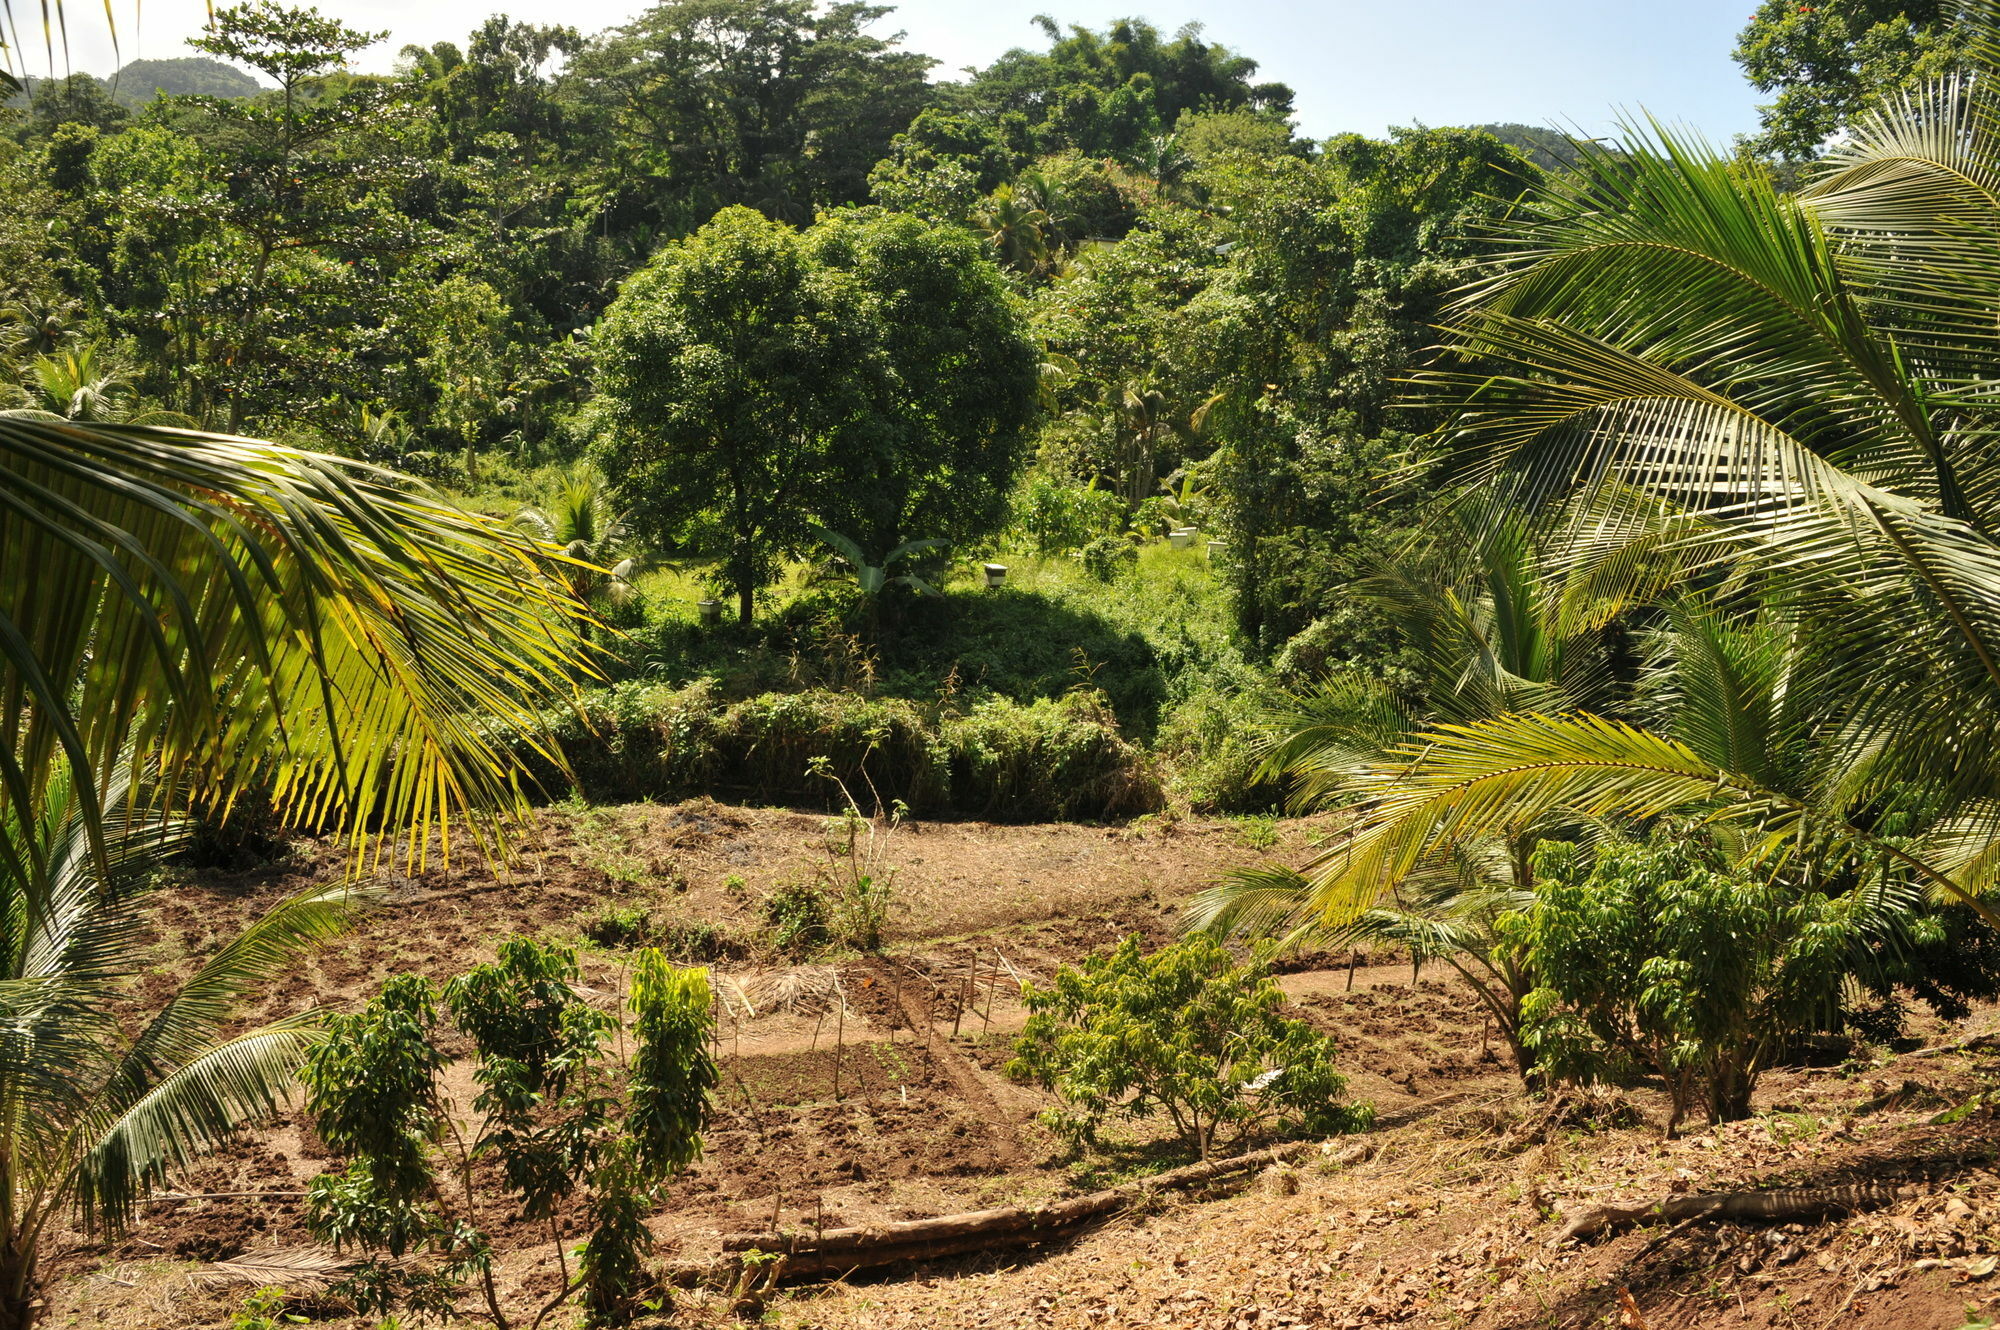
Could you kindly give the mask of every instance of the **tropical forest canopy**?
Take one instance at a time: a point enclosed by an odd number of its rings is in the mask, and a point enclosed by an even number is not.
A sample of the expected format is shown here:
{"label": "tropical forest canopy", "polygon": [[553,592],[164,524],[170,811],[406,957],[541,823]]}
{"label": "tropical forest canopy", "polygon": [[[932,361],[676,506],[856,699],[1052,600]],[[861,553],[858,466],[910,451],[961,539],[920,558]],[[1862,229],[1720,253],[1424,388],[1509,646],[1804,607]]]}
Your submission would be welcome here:
{"label": "tropical forest canopy", "polygon": [[[926,699],[951,680],[1028,702],[1092,676],[1126,729],[1215,758],[1225,798],[1255,804],[1243,731],[1261,683],[1350,667],[1412,680],[1408,635],[1361,586],[1407,545],[1447,482],[1437,435],[1456,399],[1414,379],[1466,289],[1497,274],[1525,199],[1620,149],[1514,123],[1301,138],[1287,87],[1261,79],[1253,55],[1132,18],[1099,29],[1042,19],[1037,42],[952,79],[898,39],[890,6],[800,0],[672,0],[598,34],[491,18],[462,42],[402,48],[393,75],[356,75],[349,61],[385,37],[312,10],[256,0],[219,10],[189,59],[133,62],[107,84],[85,74],[30,80],[6,105],[0,163],[5,405],[80,420],[166,423],[261,437],[426,479],[631,577],[571,580],[627,633],[608,639],[610,677],[716,678],[715,641],[675,636],[705,595],[778,654],[827,638],[827,589],[796,586],[846,541],[888,592],[863,615],[889,691]],[[1938,8],[1844,1],[1759,9],[1735,54],[1772,103],[1736,158],[1786,191],[1843,127],[1954,66],[1964,45]],[[1007,645],[1005,625],[947,627],[913,590],[981,558],[1070,559],[1104,577],[1177,525],[1219,542],[1198,607],[1134,603],[1133,619]],[[726,693],[773,683],[761,666]]]}

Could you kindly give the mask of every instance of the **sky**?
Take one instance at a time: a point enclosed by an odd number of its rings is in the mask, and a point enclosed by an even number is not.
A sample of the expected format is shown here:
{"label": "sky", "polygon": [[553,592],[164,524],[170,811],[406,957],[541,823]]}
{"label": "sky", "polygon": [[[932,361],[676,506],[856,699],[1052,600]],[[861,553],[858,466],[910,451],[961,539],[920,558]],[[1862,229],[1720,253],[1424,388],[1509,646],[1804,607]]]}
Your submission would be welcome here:
{"label": "sky", "polygon": [[[1644,112],[1694,129],[1719,142],[1756,127],[1756,97],[1729,56],[1754,0],[1226,0],[904,0],[876,30],[907,32],[906,46],[941,60],[940,77],[969,64],[986,64],[1010,47],[1045,45],[1031,18],[1046,11],[1062,22],[1101,27],[1116,16],[1143,16],[1168,33],[1189,22],[1203,23],[1206,35],[1262,62],[1260,76],[1294,87],[1300,132],[1315,137],[1350,131],[1378,135],[1392,125],[1518,122],[1606,134],[1620,117]],[[642,8],[641,0],[317,0],[320,10],[366,30],[390,30],[392,37],[361,56],[360,68],[386,72],[404,44],[460,40],[496,9],[527,21],[570,24],[590,32],[619,23]],[[189,54],[180,40],[205,21],[205,0],[113,0],[122,54],[158,57]],[[104,73],[114,67],[102,6],[91,0],[69,0],[70,67]],[[31,0],[13,0],[17,18],[35,13]],[[39,49],[28,62],[31,73],[47,64]]]}

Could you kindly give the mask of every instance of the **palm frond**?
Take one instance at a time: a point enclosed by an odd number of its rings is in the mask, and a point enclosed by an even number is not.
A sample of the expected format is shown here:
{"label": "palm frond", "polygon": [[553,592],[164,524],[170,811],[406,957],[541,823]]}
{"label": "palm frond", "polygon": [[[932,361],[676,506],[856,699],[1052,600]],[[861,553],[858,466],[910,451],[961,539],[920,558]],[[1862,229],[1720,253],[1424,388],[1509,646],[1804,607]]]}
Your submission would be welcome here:
{"label": "palm frond", "polygon": [[149,1188],[163,1182],[168,1172],[228,1139],[240,1126],[275,1112],[290,1086],[292,1075],[319,1034],[315,1016],[310,1013],[273,1024],[213,1046],[168,1073],[97,1135],[77,1166],[76,1200],[86,1227],[118,1228],[129,1216],[135,1201]]}
{"label": "palm frond", "polygon": [[250,1252],[202,1267],[188,1275],[190,1283],[199,1286],[227,1286],[276,1287],[305,1292],[317,1291],[338,1280],[362,1261],[362,1256],[308,1247],[259,1252]]}
{"label": "palm frond", "polygon": [[274,907],[215,954],[144,1026],[111,1071],[90,1117],[101,1120],[126,1112],[127,1105],[143,1095],[164,1071],[200,1054],[232,1018],[242,1000],[308,950],[327,943],[345,931],[371,894],[345,885],[309,889]]}
{"label": "palm frond", "polygon": [[1750,829],[1749,848],[1755,856],[1845,844],[1888,855],[2000,926],[2000,918],[1963,885],[1906,849],[1737,772],[1718,767],[1675,739],[1597,716],[1513,715],[1464,726],[1444,726],[1415,737],[1398,755],[1356,781],[1354,789],[1366,801],[1350,837],[1311,864],[1311,908],[1320,927],[1339,927],[1361,916],[1380,896],[1445,847],[1483,837],[1516,834],[1557,813],[1641,823],[1673,812]]}
{"label": "palm frond", "polygon": [[[146,755],[168,800],[195,795],[224,809],[252,780],[266,784],[295,819],[344,831],[359,851],[379,824],[443,832],[450,817],[519,807],[518,762],[497,737],[511,727],[558,765],[539,713],[567,695],[586,650],[573,628],[574,601],[544,573],[532,543],[370,466],[240,439],[155,428],[0,420],[0,564],[40,570],[0,589],[0,793],[24,823],[33,821],[55,764],[74,770],[87,825],[102,825],[102,783],[129,751]],[[410,852],[424,854],[429,838],[416,835]]]}

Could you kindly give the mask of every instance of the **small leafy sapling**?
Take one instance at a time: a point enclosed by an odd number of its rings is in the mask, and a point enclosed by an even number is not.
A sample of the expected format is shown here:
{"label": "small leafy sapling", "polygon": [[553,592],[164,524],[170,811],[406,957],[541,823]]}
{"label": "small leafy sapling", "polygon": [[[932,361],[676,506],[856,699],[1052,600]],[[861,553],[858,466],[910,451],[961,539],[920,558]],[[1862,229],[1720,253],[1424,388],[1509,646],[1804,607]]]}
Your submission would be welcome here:
{"label": "small leafy sapling", "polygon": [[[361,1013],[335,1018],[302,1074],[320,1135],[351,1163],[314,1181],[308,1196],[308,1219],[322,1240],[379,1254],[348,1277],[340,1291],[365,1312],[401,1308],[447,1320],[468,1293],[497,1330],[537,1325],[579,1296],[591,1325],[620,1325],[654,1292],[644,1263],[651,1241],[644,1222],[662,1182],[698,1159],[715,1073],[708,1049],[712,999],[705,970],[675,970],[656,949],[639,953],[628,998],[635,1048],[622,1088],[606,1046],[622,1022],[579,997],[574,952],[516,937],[502,944],[497,958],[437,988],[421,977],[398,976]],[[493,1225],[508,1218],[540,1222],[555,1247],[559,1278],[555,1289],[524,1310],[509,1309],[494,1276]],[[438,1039],[445,1017],[475,1048],[477,1093],[469,1107],[452,1101],[443,1087]],[[564,1242],[580,1223],[585,1238],[572,1260]]]}
{"label": "small leafy sapling", "polygon": [[1373,1118],[1369,1107],[1344,1102],[1345,1079],[1335,1071],[1333,1042],[1303,1022],[1280,1015],[1283,996],[1261,955],[1240,964],[1213,939],[1200,935],[1145,955],[1136,936],[1076,967],[1063,966],[1048,989],[1022,987],[1030,1016],[1009,1068],[1011,1076],[1040,1083],[1061,1101],[1042,1120],[1078,1146],[1094,1145],[1107,1118],[1141,1119],[1164,1113],[1187,1146],[1206,1160],[1231,1132],[1234,1144],[1254,1132],[1332,1134],[1364,1129]]}

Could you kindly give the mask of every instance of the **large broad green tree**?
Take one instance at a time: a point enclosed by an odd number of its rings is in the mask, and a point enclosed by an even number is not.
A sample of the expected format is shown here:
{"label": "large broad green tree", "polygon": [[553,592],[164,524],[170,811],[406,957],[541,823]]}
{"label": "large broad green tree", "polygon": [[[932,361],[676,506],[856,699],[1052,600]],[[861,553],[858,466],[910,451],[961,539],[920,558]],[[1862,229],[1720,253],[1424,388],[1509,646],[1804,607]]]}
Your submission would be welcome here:
{"label": "large broad green tree", "polygon": [[1005,522],[1007,497],[1023,455],[1026,428],[1035,413],[1039,355],[1025,328],[1025,312],[973,238],[956,229],[931,226],[909,217],[835,214],[806,233],[813,259],[850,278],[862,292],[867,327],[880,360],[868,417],[843,434],[839,452],[841,487],[822,510],[823,519],[877,557],[910,539],[960,542],[986,535]]}
{"label": "large broad green tree", "polygon": [[910,538],[963,539],[989,531],[999,522],[1034,402],[1037,362],[1013,299],[971,237],[904,217],[836,217],[804,233],[744,208],[727,209],[691,238],[669,248],[628,282],[605,319],[599,342],[600,393],[593,420],[605,466],[629,504],[635,529],[683,549],[717,554],[743,623],[751,619],[755,592],[774,578],[784,559],[816,545],[815,524],[842,531],[876,558]]}
{"label": "large broad green tree", "polygon": [[198,365],[226,398],[227,426],[234,432],[263,411],[308,409],[320,395],[325,346],[315,327],[328,322],[378,323],[391,261],[414,251],[429,231],[392,201],[415,167],[373,133],[388,111],[389,91],[375,83],[342,81],[348,60],[387,34],[358,31],[316,12],[263,0],[248,1],[216,11],[211,26],[191,45],[253,69],[278,86],[269,99],[204,98],[200,136],[228,163],[214,199],[241,257],[209,289],[202,300],[216,347]]}
{"label": "large broad green tree", "polygon": [[1050,44],[1046,52],[1015,48],[975,75],[952,99],[998,118],[1018,117],[1036,153],[1070,150],[1129,159],[1145,151],[1151,140],[1171,132],[1185,112],[1248,110],[1282,124],[1291,117],[1292,89],[1278,82],[1255,82],[1258,62],[1204,37],[1201,24],[1187,24],[1169,38],[1143,19],[1120,19],[1101,31],[1074,24],[1066,32],[1049,16],[1035,19]]}
{"label": "large broad green tree", "polygon": [[1752,149],[1795,161],[1816,157],[1839,130],[1954,68],[1962,50],[1961,31],[1948,21],[1956,11],[1955,0],[1823,0],[1809,5],[1790,0],[1763,0],[1739,37],[1735,57],[1758,91],[1777,95],[1760,109],[1763,131],[1749,142]]}
{"label": "large broad green tree", "polygon": [[[1275,652],[1306,629],[1351,610],[1347,590],[1409,521],[1426,489],[1411,436],[1427,418],[1392,410],[1402,373],[1434,335],[1430,327],[1486,247],[1468,236],[1503,214],[1535,169],[1489,134],[1463,130],[1398,130],[1385,141],[1343,135],[1316,160],[1285,150],[1276,139],[1215,151],[1190,178],[1198,202],[1155,204],[1121,244],[1086,248],[1036,298],[1036,326],[1050,348],[1075,366],[1055,394],[1060,426],[1043,434],[1047,459],[1116,484],[1135,503],[1154,495],[1157,482],[1192,464],[1206,496],[1207,518],[1231,546],[1222,566],[1244,634]],[[1345,623],[1336,635],[1368,648]]]}
{"label": "large broad green tree", "polygon": [[812,0],[668,0],[604,35],[576,57],[571,73],[593,114],[604,203],[619,217],[685,235],[722,206],[745,205],[796,224],[810,220],[815,208],[864,201],[870,169],[929,100],[928,57],[898,49],[899,34],[873,31],[890,8],[847,0],[820,6]]}
{"label": "large broad green tree", "polygon": [[807,547],[817,504],[834,482],[836,441],[843,426],[865,412],[876,368],[863,319],[861,293],[851,276],[814,264],[798,231],[744,208],[727,209],[686,241],[669,247],[626,283],[598,330],[598,389],[591,422],[607,474],[616,478],[637,530],[663,544],[722,554],[722,580],[737,596],[739,621],[752,620],[755,593],[774,578],[787,555]]}

